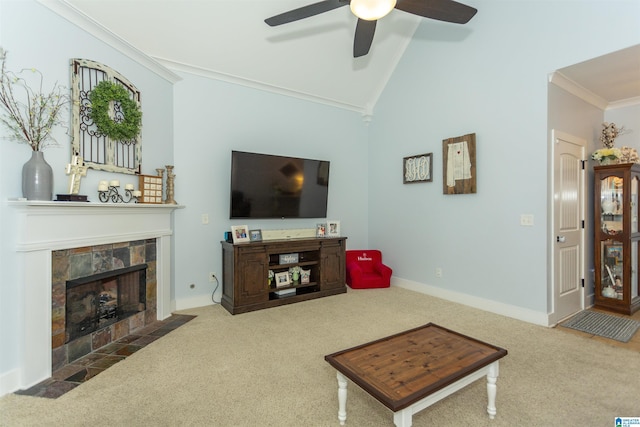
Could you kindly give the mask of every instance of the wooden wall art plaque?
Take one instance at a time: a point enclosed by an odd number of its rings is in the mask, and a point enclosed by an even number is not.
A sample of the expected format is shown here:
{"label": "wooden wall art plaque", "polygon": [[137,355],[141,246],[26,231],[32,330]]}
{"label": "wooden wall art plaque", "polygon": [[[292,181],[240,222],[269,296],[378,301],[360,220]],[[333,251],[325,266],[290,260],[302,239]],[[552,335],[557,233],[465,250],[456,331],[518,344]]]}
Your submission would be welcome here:
{"label": "wooden wall art plaque", "polygon": [[443,194],[467,194],[476,193],[476,135],[474,133],[466,135],[443,140]]}

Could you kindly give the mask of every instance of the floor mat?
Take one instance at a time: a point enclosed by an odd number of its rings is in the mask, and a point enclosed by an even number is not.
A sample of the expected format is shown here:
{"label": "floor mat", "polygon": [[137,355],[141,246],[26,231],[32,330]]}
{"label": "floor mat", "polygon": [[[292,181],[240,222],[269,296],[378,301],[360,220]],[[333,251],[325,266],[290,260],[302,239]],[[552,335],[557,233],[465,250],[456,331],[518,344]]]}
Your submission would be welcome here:
{"label": "floor mat", "polygon": [[593,311],[585,310],[559,325],[561,326],[604,337],[623,342],[628,342],[640,327],[640,322],[630,319]]}

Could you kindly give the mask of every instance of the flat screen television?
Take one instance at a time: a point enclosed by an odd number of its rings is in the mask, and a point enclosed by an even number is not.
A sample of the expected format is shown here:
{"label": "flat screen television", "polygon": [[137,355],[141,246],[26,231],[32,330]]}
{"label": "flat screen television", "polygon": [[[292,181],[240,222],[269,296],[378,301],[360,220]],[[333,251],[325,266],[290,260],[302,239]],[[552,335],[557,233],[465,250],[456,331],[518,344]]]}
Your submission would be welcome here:
{"label": "flat screen television", "polygon": [[236,151],[232,151],[230,205],[230,219],[252,218],[257,219],[280,218],[326,218],[327,208],[330,161]]}

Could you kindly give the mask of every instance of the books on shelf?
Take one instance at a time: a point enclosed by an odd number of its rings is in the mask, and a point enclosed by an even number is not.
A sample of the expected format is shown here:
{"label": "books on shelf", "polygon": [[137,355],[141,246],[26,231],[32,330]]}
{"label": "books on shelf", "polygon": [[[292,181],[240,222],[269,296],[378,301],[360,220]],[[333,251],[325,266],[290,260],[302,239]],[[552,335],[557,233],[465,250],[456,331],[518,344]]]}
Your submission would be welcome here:
{"label": "books on shelf", "polygon": [[296,295],[296,289],[294,288],[288,288],[290,289],[285,289],[277,291],[274,292],[275,296],[279,298],[283,297]]}

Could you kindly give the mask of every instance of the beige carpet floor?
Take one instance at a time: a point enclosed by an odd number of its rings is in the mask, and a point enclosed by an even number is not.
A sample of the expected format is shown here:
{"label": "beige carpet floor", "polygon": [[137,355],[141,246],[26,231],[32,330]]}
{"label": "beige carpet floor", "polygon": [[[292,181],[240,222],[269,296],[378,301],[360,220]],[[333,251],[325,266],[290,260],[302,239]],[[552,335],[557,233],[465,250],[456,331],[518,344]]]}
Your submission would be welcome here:
{"label": "beige carpet floor", "polygon": [[[196,314],[197,318],[137,352],[99,375],[55,400],[11,394],[0,398],[0,426],[87,426],[91,425],[148,426],[337,426],[337,383],[334,370],[323,360],[324,355],[413,327],[432,322],[505,348],[510,352],[501,362],[498,383],[497,418],[489,421],[486,411],[486,385],[481,380],[414,416],[412,425],[419,426],[613,426],[615,416],[640,416],[640,353],[561,331],[533,325],[398,288],[371,290],[351,290],[346,294],[234,316],[217,305],[181,312]],[[350,382],[347,406],[347,426],[393,426],[392,412]]]}

